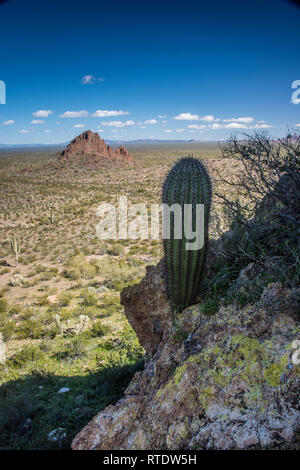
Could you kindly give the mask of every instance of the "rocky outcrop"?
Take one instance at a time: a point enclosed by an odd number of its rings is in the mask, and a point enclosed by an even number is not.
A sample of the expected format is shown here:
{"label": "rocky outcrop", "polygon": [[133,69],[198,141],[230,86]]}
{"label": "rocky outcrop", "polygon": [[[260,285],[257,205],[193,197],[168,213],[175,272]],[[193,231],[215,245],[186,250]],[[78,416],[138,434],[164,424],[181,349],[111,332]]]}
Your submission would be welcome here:
{"label": "rocky outcrop", "polygon": [[[202,313],[200,303],[188,308],[175,318],[171,314],[165,295],[161,264],[156,267],[148,267],[146,275],[140,284],[123,290],[122,297],[126,315],[147,353],[144,371],[135,374],[122,399],[115,406],[111,405],[97,415],[75,438],[72,445],[72,449],[153,449],[238,449],[271,448],[299,448],[300,411],[299,406],[299,366],[292,359],[293,341],[299,338],[299,297],[295,291],[284,288],[278,283],[268,285],[258,303],[239,308],[233,305],[220,307],[219,311],[210,318]],[[254,272],[253,264],[241,273],[239,282],[245,282]],[[272,302],[276,303],[276,309],[271,308]]]}
{"label": "rocky outcrop", "polygon": [[150,355],[154,353],[163,338],[167,336],[172,326],[172,319],[162,276],[163,266],[161,261],[158,266],[146,266],[146,277],[138,284],[123,290],[121,293],[121,302],[125,308],[128,320],[138,337],[140,344],[142,344],[146,352]]}
{"label": "rocky outcrop", "polygon": [[117,158],[124,159],[126,161],[133,161],[133,159],[132,157],[124,146],[120,146],[120,147],[116,149],[115,153],[117,157]]}
{"label": "rocky outcrop", "polygon": [[82,160],[89,159],[93,159],[94,162],[107,160],[130,163],[133,163],[133,158],[124,147],[120,147],[115,151],[102,140],[98,133],[88,130],[84,132],[71,141],[66,148],[60,155],[60,160],[78,159]]}

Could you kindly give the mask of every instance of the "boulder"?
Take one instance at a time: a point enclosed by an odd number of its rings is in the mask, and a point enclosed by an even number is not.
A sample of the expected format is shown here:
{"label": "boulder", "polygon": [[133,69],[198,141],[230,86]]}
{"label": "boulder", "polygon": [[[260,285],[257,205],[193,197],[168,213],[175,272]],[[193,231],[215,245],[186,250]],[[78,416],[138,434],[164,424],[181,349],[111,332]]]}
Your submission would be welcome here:
{"label": "boulder", "polygon": [[[222,306],[211,318],[201,313],[201,305],[197,304],[188,308],[174,318],[171,313],[166,296],[161,262],[157,267],[148,267],[145,278],[138,284],[123,290],[121,297],[127,318],[136,332],[140,342],[147,352],[144,370],[135,374],[122,399],[100,412],[74,439],[72,448],[78,450],[96,449],[103,450],[216,449],[300,448],[297,436],[300,427],[299,384],[300,367],[292,358],[292,344],[299,336],[299,318],[295,313],[293,290],[288,290],[278,285],[270,285],[256,304],[238,308],[234,305]],[[285,310],[270,310],[270,300],[279,295],[285,299]],[[253,267],[249,267],[241,276],[252,274]]]}

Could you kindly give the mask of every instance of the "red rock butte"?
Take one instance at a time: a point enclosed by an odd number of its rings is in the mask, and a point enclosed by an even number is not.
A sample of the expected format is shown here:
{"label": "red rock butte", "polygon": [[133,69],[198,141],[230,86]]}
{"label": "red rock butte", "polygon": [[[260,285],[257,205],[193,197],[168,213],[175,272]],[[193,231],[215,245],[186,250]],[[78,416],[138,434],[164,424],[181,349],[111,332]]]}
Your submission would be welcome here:
{"label": "red rock butte", "polygon": [[96,164],[96,162],[110,161],[133,163],[134,160],[125,147],[121,146],[115,150],[114,150],[102,140],[98,133],[94,133],[90,130],[84,132],[72,140],[62,152],[59,158],[62,160],[81,160],[92,159]]}

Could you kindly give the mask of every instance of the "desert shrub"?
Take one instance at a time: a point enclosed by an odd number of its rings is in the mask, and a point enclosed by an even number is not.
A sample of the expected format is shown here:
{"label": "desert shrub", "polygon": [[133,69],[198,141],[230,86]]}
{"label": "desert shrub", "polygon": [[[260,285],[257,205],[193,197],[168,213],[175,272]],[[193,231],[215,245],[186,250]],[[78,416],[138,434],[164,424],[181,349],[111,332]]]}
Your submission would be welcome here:
{"label": "desert shrub", "polygon": [[82,278],[83,279],[90,279],[94,277],[97,273],[97,268],[94,264],[87,262],[84,256],[80,254],[81,255],[77,255],[70,260],[63,274],[68,278],[75,280]]}
{"label": "desert shrub", "polygon": [[94,305],[86,306],[88,305],[82,305],[82,304],[78,306],[73,310],[73,316],[78,317],[79,315],[83,315],[87,316],[91,319],[93,319],[99,316],[100,310],[98,306]]}
{"label": "desert shrub", "polygon": [[120,298],[119,293],[115,292],[110,292],[103,297],[99,306],[100,312],[101,312],[100,316],[103,317],[108,317],[116,313],[122,313],[123,311],[123,307],[120,303]]}
{"label": "desert shrub", "polygon": [[126,286],[139,281],[143,274],[145,270],[140,266],[131,266],[123,260],[116,260],[108,255],[101,260],[100,268],[100,273],[105,279],[104,284],[109,288],[119,290]]}
{"label": "desert shrub", "polygon": [[135,246],[131,246],[129,249],[128,254],[130,255],[134,255],[140,252],[140,247],[137,245],[133,245]]}
{"label": "desert shrub", "polygon": [[[58,311],[59,316],[62,321],[65,321],[70,319],[74,317],[76,309],[74,308],[60,308]],[[51,313],[52,315],[52,310]]]}
{"label": "desert shrub", "polygon": [[9,307],[9,312],[11,316],[17,315],[21,315],[24,310],[22,305],[20,304],[15,304]]}
{"label": "desert shrub", "polygon": [[26,307],[22,307],[20,304],[16,304],[14,307],[16,313],[17,311],[20,318],[20,319],[24,320],[33,319],[37,312],[34,308],[30,306]]}
{"label": "desert shrub", "polygon": [[47,267],[44,266],[39,264],[39,265],[36,266],[35,273],[38,274],[42,273],[46,271],[47,271]]}
{"label": "desert shrub", "polygon": [[92,327],[89,331],[89,336],[94,337],[100,337],[106,335],[111,332],[111,327],[108,325],[103,324],[100,320],[98,320],[93,323]]}
{"label": "desert shrub", "polygon": [[31,390],[22,390],[22,392],[18,394],[9,394],[9,391],[4,388],[1,394],[0,409],[0,427],[3,435],[14,433],[19,437],[25,434],[28,430],[25,424],[27,420],[32,418],[37,412],[39,408],[39,403],[34,397]]}
{"label": "desert shrub", "polygon": [[100,356],[101,364],[101,368],[108,365],[113,368],[122,366],[130,364],[140,360],[143,360],[144,356],[144,349],[140,345],[134,332],[130,326],[126,325],[123,329],[118,338],[118,342],[111,350],[107,352],[104,361],[102,356]]}
{"label": "desert shrub", "polygon": [[16,334],[19,339],[28,339],[26,338],[38,339],[42,337],[44,333],[44,331],[43,327],[40,322],[40,321],[34,318],[30,318],[23,320],[20,324],[16,329]]}
{"label": "desert shrub", "polygon": [[54,273],[52,274],[58,275],[59,273],[59,269],[56,267],[51,267],[50,269],[49,267],[49,272]]}
{"label": "desert shrub", "polygon": [[70,303],[72,299],[72,294],[69,292],[63,292],[59,295],[58,299],[60,307],[61,306],[68,306]]}
{"label": "desert shrub", "polygon": [[96,293],[92,291],[86,290],[85,290],[81,293],[82,303],[83,305],[88,306],[92,306],[97,305],[98,301],[98,297]]}
{"label": "desert shrub", "polygon": [[111,244],[107,250],[107,254],[113,256],[119,256],[123,254],[124,253],[124,249],[122,245],[118,244],[116,244],[112,246]]}
{"label": "desert shrub", "polygon": [[0,315],[6,313],[8,305],[7,307],[7,301],[5,299],[1,298],[0,299]]}
{"label": "desert shrub", "polygon": [[14,323],[10,320],[9,315],[9,308],[7,303],[5,299],[1,298],[0,299],[0,331],[2,334],[4,341],[6,341],[11,338],[14,332]]}
{"label": "desert shrub", "polygon": [[86,256],[90,254],[90,250],[87,246],[83,246],[81,249],[83,254]]}
{"label": "desert shrub", "polygon": [[64,347],[58,351],[54,353],[54,357],[55,357],[59,360],[76,360],[81,358],[85,355],[86,351],[86,333],[81,334],[76,336],[71,339],[65,343]]}
{"label": "desert shrub", "polygon": [[36,301],[38,304],[39,305],[48,305],[48,295],[49,294],[45,293],[43,294],[36,299]]}
{"label": "desert shrub", "polygon": [[[295,228],[299,227],[300,207],[300,135],[288,136],[282,139],[273,139],[265,132],[258,132],[252,135],[243,134],[239,140],[237,135],[233,135],[222,149],[223,158],[235,158],[239,163],[242,170],[237,173],[235,181],[228,181],[218,173],[218,182],[225,186],[225,192],[217,193],[217,197],[224,203],[225,215],[233,221],[247,225],[252,218],[261,215],[262,220],[267,215],[267,211],[271,210],[273,219],[284,220],[294,224]],[[227,196],[231,193],[237,194],[235,199]]]}
{"label": "desert shrub", "polygon": [[[222,271],[228,267],[225,277],[228,282],[236,279],[240,270],[253,263],[258,271],[243,289],[238,283],[234,283],[227,294],[227,301],[236,301],[241,305],[256,301],[260,296],[265,286],[272,282],[279,281],[284,285],[291,288],[300,284],[300,271],[299,267],[300,255],[299,235],[300,225],[300,138],[288,136],[284,139],[274,141],[264,133],[251,136],[244,136],[244,140],[238,140],[234,135],[223,149],[223,156],[236,158],[240,161],[242,170],[237,174],[234,183],[220,178],[224,185],[222,194],[217,194],[230,227],[230,236],[223,238],[221,252],[218,256],[220,263],[219,275],[215,269],[216,281],[222,278]],[[228,197],[232,188],[237,198]]]}
{"label": "desert shrub", "polygon": [[9,268],[4,268],[0,271],[0,275],[3,275],[9,272]]}
{"label": "desert shrub", "polygon": [[15,328],[14,323],[11,321],[8,320],[0,324],[0,330],[3,336],[3,340],[6,341],[12,339],[13,335],[14,337]]}
{"label": "desert shrub", "polygon": [[58,274],[49,270],[48,270],[44,272],[40,275],[40,276],[39,280],[42,281],[48,281],[56,277],[57,275]]}
{"label": "desert shrub", "polygon": [[18,367],[21,368],[29,362],[31,362],[35,361],[41,357],[42,353],[39,347],[32,345],[25,345],[21,350],[16,353],[10,358],[9,363],[13,365],[14,367]]}
{"label": "desert shrub", "polygon": [[35,262],[37,258],[37,256],[32,254],[27,256],[27,260],[25,264],[31,264]]}

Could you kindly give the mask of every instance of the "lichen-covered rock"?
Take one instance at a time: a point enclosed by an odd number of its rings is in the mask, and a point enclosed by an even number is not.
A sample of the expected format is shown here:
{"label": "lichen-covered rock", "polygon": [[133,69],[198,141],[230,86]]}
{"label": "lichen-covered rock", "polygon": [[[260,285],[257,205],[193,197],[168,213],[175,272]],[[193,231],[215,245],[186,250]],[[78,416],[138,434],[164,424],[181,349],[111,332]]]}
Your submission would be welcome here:
{"label": "lichen-covered rock", "polygon": [[[114,406],[109,406],[95,417],[75,438],[72,445],[73,449],[240,449],[267,448],[298,448],[297,435],[300,425],[299,392],[299,380],[300,366],[292,362],[292,342],[299,337],[299,318],[296,314],[295,292],[274,284],[265,289],[261,299],[254,305],[248,305],[241,309],[232,306],[222,306],[214,316],[208,317],[203,315],[198,304],[186,309],[176,319],[172,317],[166,299],[160,266],[147,268],[147,274],[140,284],[125,290],[121,295],[126,315],[148,353],[145,369],[135,374],[122,399]],[[284,299],[284,309],[271,309],[271,299]]]}

